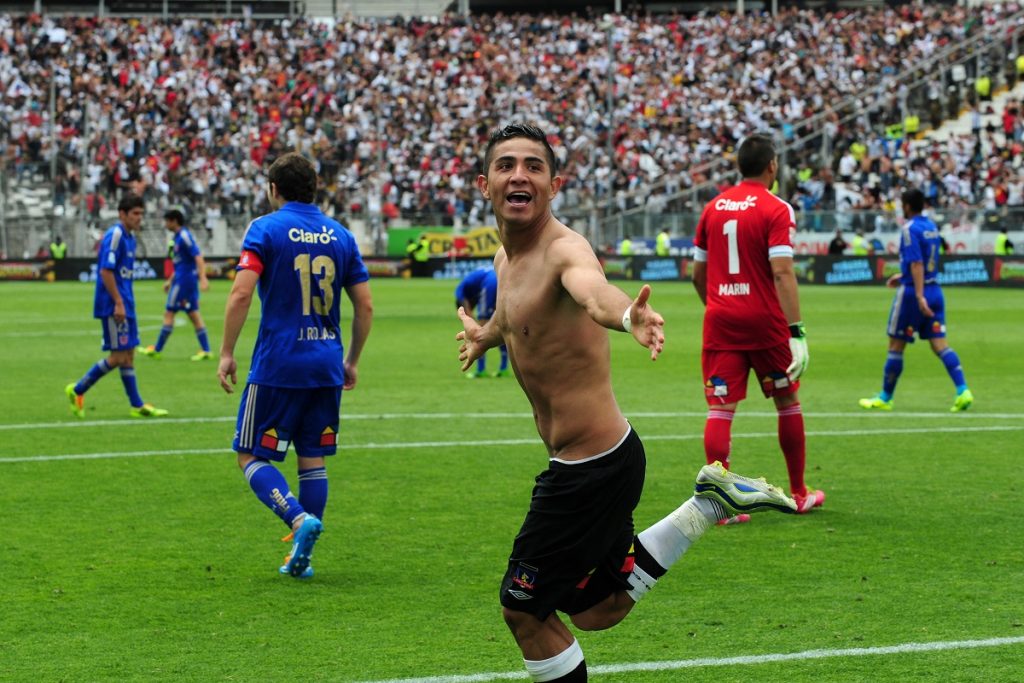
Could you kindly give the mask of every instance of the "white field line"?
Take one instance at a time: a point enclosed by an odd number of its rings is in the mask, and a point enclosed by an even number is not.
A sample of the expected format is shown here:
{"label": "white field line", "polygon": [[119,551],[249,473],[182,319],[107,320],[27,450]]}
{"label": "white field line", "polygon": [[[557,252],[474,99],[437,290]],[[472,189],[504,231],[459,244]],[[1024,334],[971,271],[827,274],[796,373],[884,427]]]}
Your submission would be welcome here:
{"label": "white field line", "polygon": [[[752,665],[790,661],[866,656],[878,656],[1006,646],[1024,643],[1024,636],[976,640],[946,641],[923,643],[907,643],[890,646],[838,649],[821,649],[798,652],[668,661],[588,666],[588,673],[598,675],[630,672],[661,671],[723,666]],[[492,672],[466,675],[451,675],[370,681],[362,683],[480,683],[497,680],[523,680],[527,678],[525,672]]]}
{"label": "white field line", "polygon": [[[541,446],[540,438],[403,442],[370,442],[358,444],[339,444],[337,449],[350,451],[415,449],[422,448],[452,448],[494,446]],[[228,446],[215,449],[179,449],[23,456],[0,457],[0,463],[37,462],[64,460],[80,460],[179,455],[200,455],[227,454],[231,452]],[[808,437],[852,436],[878,436],[895,434],[993,432],[1024,431],[1024,425],[1014,426],[1000,426],[889,429],[877,430],[841,430],[807,431]],[[703,439],[702,433],[667,435],[642,435],[642,441],[686,441]],[[777,438],[777,431],[731,435],[733,439],[756,438]]]}
{"label": "white field line", "polygon": [[[45,337],[49,338],[54,337],[93,337],[102,338],[102,333],[99,329],[59,330],[54,330],[29,331],[9,332],[0,333],[0,338],[36,338]],[[161,329],[161,324],[154,325],[142,325],[138,326],[138,332],[156,331]],[[104,352],[100,351],[98,353],[102,354]],[[51,320],[48,324],[52,324]]]}
{"label": "white field line", "polygon": [[[176,418],[161,418],[157,420],[124,419],[106,420],[68,420],[60,422],[36,423],[0,424],[0,431],[20,431],[85,428],[90,427],[152,426],[167,424],[212,423],[236,422],[236,416],[221,416]],[[861,418],[881,420],[895,420],[904,422],[915,419],[975,420],[980,419],[1003,420],[1024,420],[1024,413],[990,413],[966,412],[954,415],[948,412],[924,413],[877,413],[860,410],[855,412],[816,412],[804,413],[804,417],[809,420],[824,418]],[[458,419],[468,420],[511,419],[532,419],[532,414],[507,412],[477,413],[439,412],[435,413],[396,413],[364,414],[342,413],[341,422],[356,421]],[[680,412],[629,412],[626,418],[704,418],[708,413],[701,411],[684,411]],[[764,418],[777,418],[777,412],[741,412],[737,412],[737,417]]]}

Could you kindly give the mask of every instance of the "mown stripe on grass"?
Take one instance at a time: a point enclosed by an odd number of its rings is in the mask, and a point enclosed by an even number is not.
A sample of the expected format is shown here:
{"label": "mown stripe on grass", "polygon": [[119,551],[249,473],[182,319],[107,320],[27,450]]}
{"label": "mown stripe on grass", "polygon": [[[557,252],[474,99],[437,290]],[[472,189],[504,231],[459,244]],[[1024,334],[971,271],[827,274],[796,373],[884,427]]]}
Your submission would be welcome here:
{"label": "mown stripe on grass", "polygon": [[[685,660],[627,663],[606,665],[588,666],[588,673],[595,675],[633,672],[668,671],[696,668],[743,665],[755,665],[791,661],[867,656],[881,656],[1007,646],[1024,643],[1024,636],[973,640],[947,641],[916,643],[904,643],[899,645],[840,649],[821,649],[790,653],[777,653],[716,658],[701,658]],[[522,671],[512,672],[496,672],[462,675],[450,675],[368,681],[362,683],[480,683],[496,680],[525,680],[528,676]]]}
{"label": "mown stripe on grass", "polygon": [[[199,423],[223,423],[236,421],[236,415],[224,416],[202,416],[146,420],[132,419],[97,420],[69,420],[60,422],[0,424],[0,431],[22,431],[124,426],[144,426]],[[849,412],[804,412],[805,419],[865,418],[876,420],[895,420],[904,422],[915,419],[972,420],[1024,420],[1024,413],[988,413],[970,412],[953,415],[949,412],[927,413],[874,413],[861,410]],[[518,412],[463,413],[451,412],[433,413],[394,413],[364,414],[342,413],[341,421],[414,420],[453,419],[467,420],[510,419],[533,419],[532,413]],[[707,415],[706,411],[681,411],[677,412],[628,412],[626,416],[631,419],[645,418],[703,418]],[[745,418],[778,418],[775,411],[742,411],[738,414]]]}
{"label": "mown stripe on grass", "polygon": [[[87,453],[0,457],[0,463],[35,462],[180,455],[197,455],[230,454],[230,448],[210,449],[180,449]],[[539,438],[515,439],[399,442],[371,442],[359,444],[339,444],[339,450],[390,450],[432,448],[456,448],[460,447],[542,445]],[[1024,431],[1024,426],[997,426],[856,430],[838,430],[808,431],[806,436],[815,437],[848,436],[878,436],[895,434],[993,432]],[[643,441],[683,441],[704,439],[702,433],[667,435],[642,435]],[[754,438],[777,438],[777,432],[740,433],[731,434],[733,439]]]}

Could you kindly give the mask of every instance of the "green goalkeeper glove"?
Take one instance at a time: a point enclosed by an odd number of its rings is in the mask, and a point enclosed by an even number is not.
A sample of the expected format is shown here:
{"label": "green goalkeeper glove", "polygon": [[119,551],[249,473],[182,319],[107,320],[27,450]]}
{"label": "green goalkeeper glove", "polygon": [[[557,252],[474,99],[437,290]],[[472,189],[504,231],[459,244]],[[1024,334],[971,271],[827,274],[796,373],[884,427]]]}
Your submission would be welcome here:
{"label": "green goalkeeper glove", "polygon": [[809,353],[806,340],[805,328],[802,321],[789,325],[790,335],[789,343],[792,357],[792,361],[786,371],[790,381],[795,381],[805,373],[809,362]]}

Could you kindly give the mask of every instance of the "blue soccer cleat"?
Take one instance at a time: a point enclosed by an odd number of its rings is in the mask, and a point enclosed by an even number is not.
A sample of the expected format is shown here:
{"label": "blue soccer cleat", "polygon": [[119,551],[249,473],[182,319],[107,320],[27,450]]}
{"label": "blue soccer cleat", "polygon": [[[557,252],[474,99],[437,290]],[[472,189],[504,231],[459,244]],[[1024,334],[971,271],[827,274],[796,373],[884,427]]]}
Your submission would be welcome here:
{"label": "blue soccer cleat", "polygon": [[[314,568],[310,565],[299,575],[295,578],[304,579],[308,579],[314,577]],[[291,555],[285,557],[285,565],[282,565],[279,569],[279,573],[286,575],[290,574],[287,565],[291,558]]]}
{"label": "blue soccer cleat", "polygon": [[770,510],[792,513],[797,513],[797,506],[794,500],[787,496],[782,489],[767,483],[763,478],[753,479],[729,472],[719,461],[703,467],[698,474],[695,487],[695,496],[708,498],[718,501],[730,515]]}
{"label": "blue soccer cleat", "polygon": [[313,548],[322,531],[322,522],[316,517],[307,512],[301,524],[295,531],[294,542],[290,555],[281,570],[295,578],[309,578],[303,574],[309,567]]}

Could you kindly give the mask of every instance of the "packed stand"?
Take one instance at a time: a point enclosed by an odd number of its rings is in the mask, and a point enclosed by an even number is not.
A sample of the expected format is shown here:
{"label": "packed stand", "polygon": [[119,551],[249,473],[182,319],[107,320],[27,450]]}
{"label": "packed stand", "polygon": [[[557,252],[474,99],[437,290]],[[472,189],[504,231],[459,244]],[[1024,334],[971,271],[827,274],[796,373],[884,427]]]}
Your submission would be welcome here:
{"label": "packed stand", "polygon": [[[368,211],[389,218],[458,217],[471,224],[487,221],[486,209],[474,188],[483,141],[491,127],[515,117],[546,126],[567,180],[561,208],[608,204],[623,208],[715,178],[714,165],[748,132],[771,129],[799,135],[815,114],[827,118],[834,104],[885,85],[901,68],[1012,14],[1011,8],[928,6],[821,13],[788,8],[776,16],[718,14],[596,17],[501,15],[423,21],[341,22],[332,28],[302,20],[274,22],[0,16],[0,118],[4,165],[15,180],[41,173],[53,185],[55,206],[82,202],[94,220],[121,188],[130,187],[158,205],[179,204],[208,219],[261,212],[264,193],[262,166],[284,151],[296,149],[318,160],[323,180],[320,201],[335,216]],[[49,94],[51,77],[55,83],[59,155],[55,178],[50,176]],[[614,70],[609,74],[609,35],[614,45]]]}

